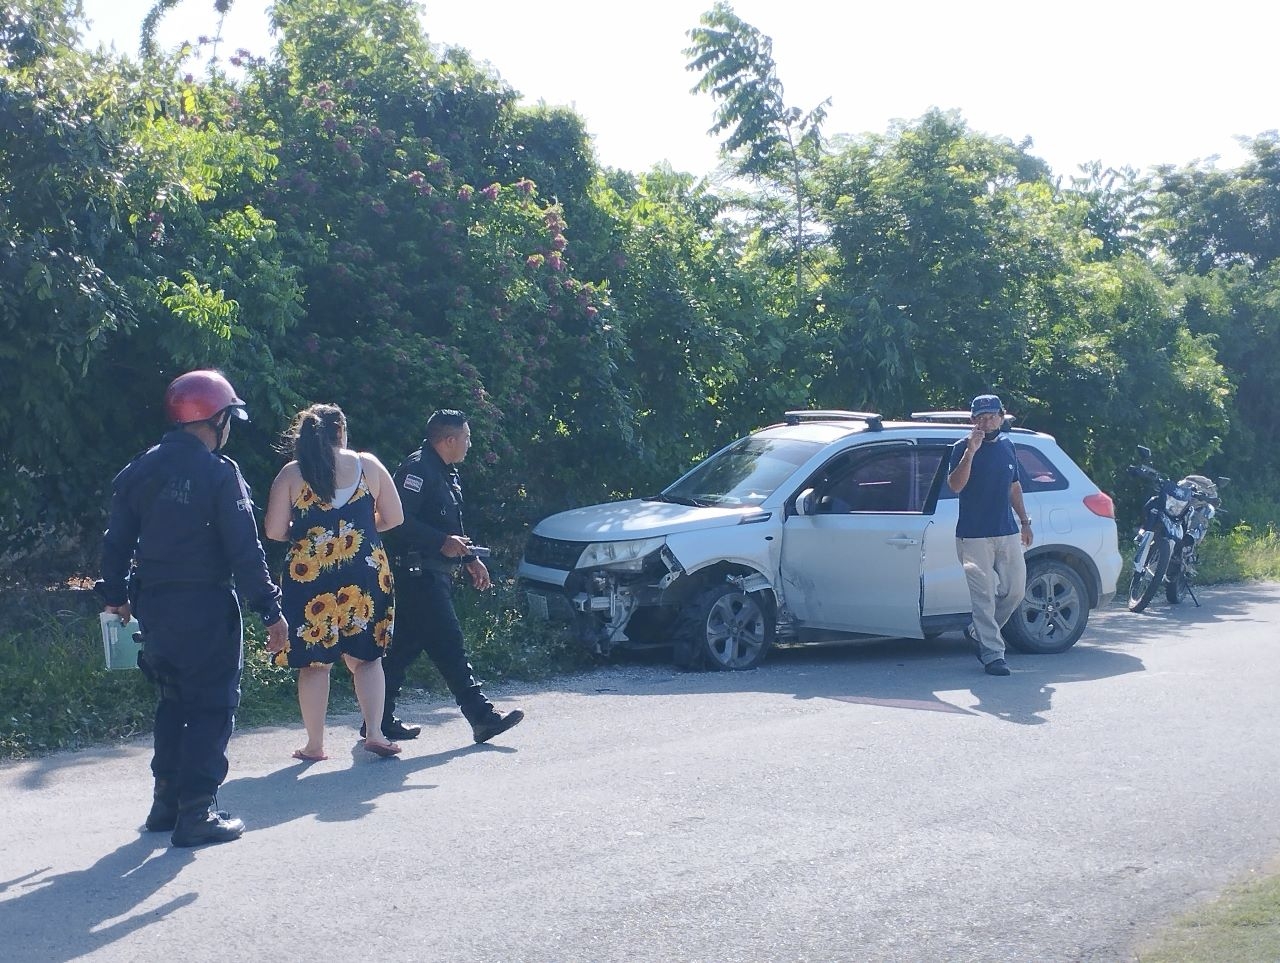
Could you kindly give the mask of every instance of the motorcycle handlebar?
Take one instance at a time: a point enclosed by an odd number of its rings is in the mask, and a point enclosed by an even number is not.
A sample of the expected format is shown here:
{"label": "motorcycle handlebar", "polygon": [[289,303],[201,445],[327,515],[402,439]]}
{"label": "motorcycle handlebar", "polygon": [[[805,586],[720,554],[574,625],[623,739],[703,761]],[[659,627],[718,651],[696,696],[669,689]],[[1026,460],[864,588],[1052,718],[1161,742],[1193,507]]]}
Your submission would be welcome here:
{"label": "motorcycle handlebar", "polygon": [[1163,477],[1154,469],[1148,466],[1128,465],[1127,470],[1128,474],[1135,477],[1149,478],[1155,480],[1163,480]]}

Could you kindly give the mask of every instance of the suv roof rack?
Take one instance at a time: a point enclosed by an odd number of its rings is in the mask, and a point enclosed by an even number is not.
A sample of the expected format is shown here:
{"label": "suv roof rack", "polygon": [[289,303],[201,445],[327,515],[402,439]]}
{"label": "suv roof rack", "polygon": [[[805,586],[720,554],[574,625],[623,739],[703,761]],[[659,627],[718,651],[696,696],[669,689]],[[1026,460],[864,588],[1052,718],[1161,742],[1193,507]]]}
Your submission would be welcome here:
{"label": "suv roof rack", "polygon": [[814,410],[792,410],[784,412],[785,422],[790,425],[811,421],[861,421],[866,423],[869,430],[876,431],[882,430],[883,424],[883,416],[878,413],[864,412],[830,409],[818,409]]}
{"label": "suv roof rack", "polygon": [[[933,423],[958,423],[969,424],[971,420],[971,413],[966,410],[943,410],[941,411],[914,411],[910,413],[910,419],[914,421]],[[1016,416],[1006,413],[1003,420],[1007,423],[1012,422]]]}

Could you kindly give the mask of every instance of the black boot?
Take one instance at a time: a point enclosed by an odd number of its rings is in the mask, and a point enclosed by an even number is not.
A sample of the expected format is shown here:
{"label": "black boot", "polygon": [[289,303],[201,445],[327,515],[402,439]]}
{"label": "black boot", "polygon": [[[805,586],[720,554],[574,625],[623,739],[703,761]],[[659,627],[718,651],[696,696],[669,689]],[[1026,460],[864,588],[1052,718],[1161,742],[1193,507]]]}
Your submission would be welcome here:
{"label": "black boot", "polygon": [[[385,738],[394,741],[410,740],[418,737],[421,731],[421,726],[404,722],[395,716],[396,703],[399,696],[404,674],[402,670],[394,676],[386,674],[385,683],[384,712],[380,727]],[[366,737],[366,726],[362,723],[360,730],[361,737]],[[384,674],[388,671],[384,659]]]}
{"label": "black boot", "polygon": [[471,721],[474,740],[478,744],[487,742],[496,736],[512,728],[524,719],[524,712],[519,708],[503,713],[490,706],[488,712]]}
{"label": "black boot", "polygon": [[[392,716],[383,718],[380,728],[386,738],[393,741],[416,739],[421,731],[421,726],[404,722],[396,717]],[[359,732],[362,738],[366,737],[366,725],[362,723]]]}
{"label": "black boot", "polygon": [[173,845],[179,847],[190,847],[232,841],[241,837],[246,827],[239,818],[233,818],[227,813],[214,811],[215,797],[208,795],[184,799],[180,802],[176,826],[171,839]]}
{"label": "black boot", "polygon": [[145,823],[145,828],[147,832],[171,831],[175,828],[178,817],[178,804],[177,787],[172,780],[157,776],[153,793],[153,802]]}

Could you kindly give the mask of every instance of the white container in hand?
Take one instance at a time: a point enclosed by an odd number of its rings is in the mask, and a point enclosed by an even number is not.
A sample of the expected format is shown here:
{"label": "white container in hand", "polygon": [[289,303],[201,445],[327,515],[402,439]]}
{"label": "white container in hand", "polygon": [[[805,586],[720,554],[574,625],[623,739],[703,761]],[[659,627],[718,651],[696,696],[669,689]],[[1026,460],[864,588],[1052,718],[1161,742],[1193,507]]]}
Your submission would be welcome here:
{"label": "white container in hand", "polygon": [[100,617],[105,664],[108,670],[120,670],[137,668],[137,658],[141,646],[134,638],[134,633],[140,632],[140,626],[136,619],[131,618],[129,622],[123,622],[118,614],[102,611]]}

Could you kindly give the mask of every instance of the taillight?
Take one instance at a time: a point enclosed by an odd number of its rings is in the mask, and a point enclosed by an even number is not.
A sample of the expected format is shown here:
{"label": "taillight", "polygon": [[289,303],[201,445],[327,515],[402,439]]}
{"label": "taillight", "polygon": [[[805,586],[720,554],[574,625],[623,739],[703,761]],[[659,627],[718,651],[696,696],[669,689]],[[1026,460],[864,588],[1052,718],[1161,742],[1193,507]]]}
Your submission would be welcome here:
{"label": "taillight", "polygon": [[1106,518],[1115,518],[1114,501],[1106,493],[1101,492],[1084,497],[1083,502],[1086,508],[1096,515]]}

